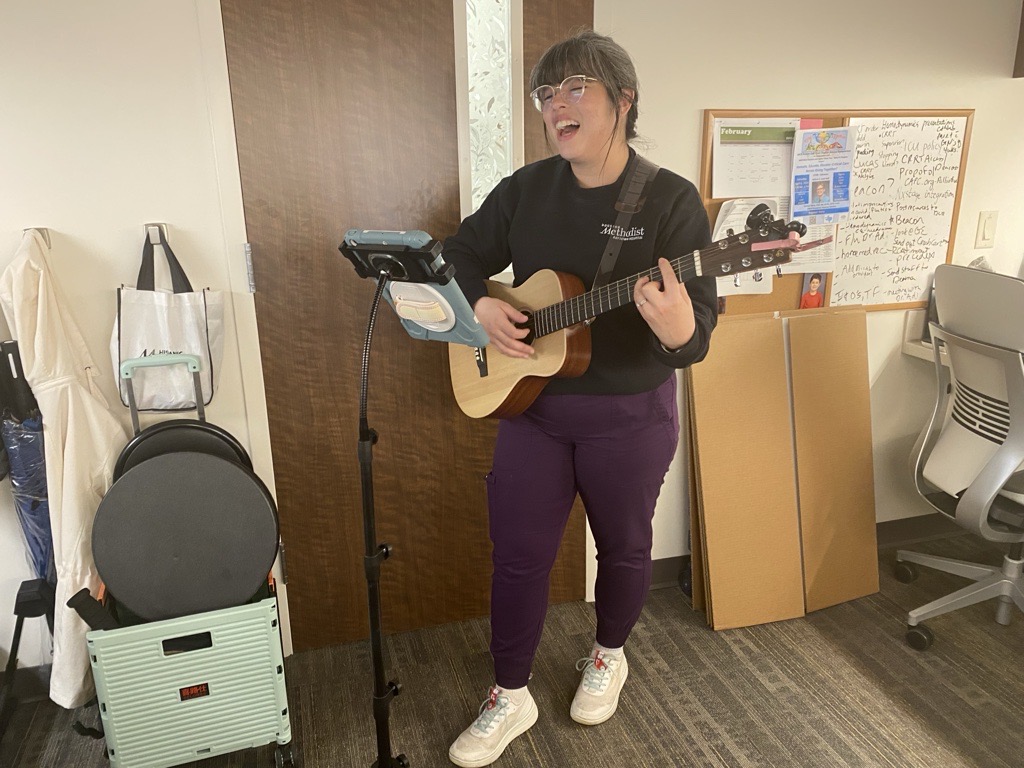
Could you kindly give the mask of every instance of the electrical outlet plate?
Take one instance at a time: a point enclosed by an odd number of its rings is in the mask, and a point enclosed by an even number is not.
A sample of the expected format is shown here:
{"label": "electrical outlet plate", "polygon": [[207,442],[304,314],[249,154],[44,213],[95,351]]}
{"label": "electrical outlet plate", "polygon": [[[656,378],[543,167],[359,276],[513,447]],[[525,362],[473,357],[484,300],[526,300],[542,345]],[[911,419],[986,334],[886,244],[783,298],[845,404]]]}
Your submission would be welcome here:
{"label": "electrical outlet plate", "polygon": [[994,242],[998,211],[982,211],[979,215],[978,227],[976,235],[975,248],[993,248]]}

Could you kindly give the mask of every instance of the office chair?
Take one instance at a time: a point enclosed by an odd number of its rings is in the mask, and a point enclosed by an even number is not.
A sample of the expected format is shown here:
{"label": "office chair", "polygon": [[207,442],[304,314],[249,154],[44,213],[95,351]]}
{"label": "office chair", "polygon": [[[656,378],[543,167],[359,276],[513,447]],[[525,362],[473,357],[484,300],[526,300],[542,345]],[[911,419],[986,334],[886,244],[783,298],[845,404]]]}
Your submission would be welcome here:
{"label": "office chair", "polygon": [[[917,578],[917,564],[969,578],[975,583],[909,612],[907,642],[918,650],[927,650],[935,636],[921,621],[992,598],[998,598],[996,622],[1009,625],[1013,603],[1024,612],[1024,361],[1024,280],[961,266],[940,265],[934,274],[938,322],[930,325],[938,387],[936,403],[930,419],[918,439],[912,457],[915,484],[922,497],[938,511],[954,519],[957,524],[987,540],[1011,545],[999,568],[902,550],[897,553],[896,578],[905,583]],[[940,344],[948,351],[948,369],[940,358]]]}

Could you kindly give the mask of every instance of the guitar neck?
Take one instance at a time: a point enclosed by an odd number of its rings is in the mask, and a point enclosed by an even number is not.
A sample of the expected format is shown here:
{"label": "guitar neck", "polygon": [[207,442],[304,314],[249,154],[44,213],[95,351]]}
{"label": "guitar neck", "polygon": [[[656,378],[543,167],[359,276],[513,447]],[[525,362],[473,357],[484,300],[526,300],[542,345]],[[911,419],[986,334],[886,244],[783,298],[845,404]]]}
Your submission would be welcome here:
{"label": "guitar neck", "polygon": [[[594,318],[603,313],[620,307],[632,302],[635,285],[642,276],[656,281],[660,281],[660,269],[656,267],[538,310],[533,313],[534,335],[538,338]],[[682,282],[701,275],[699,250],[675,259],[670,262],[677,279]]]}

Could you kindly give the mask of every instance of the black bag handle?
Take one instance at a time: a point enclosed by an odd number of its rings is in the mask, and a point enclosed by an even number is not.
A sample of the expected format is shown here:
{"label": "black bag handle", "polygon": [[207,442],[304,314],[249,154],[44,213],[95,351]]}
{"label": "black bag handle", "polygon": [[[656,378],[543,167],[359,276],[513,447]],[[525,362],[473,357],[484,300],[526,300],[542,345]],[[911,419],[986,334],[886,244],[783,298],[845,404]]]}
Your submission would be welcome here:
{"label": "black bag handle", "polygon": [[[190,293],[194,290],[184,271],[167,242],[163,228],[158,226],[160,243],[163,249],[169,268],[174,293]],[[142,253],[142,260],[136,286],[137,290],[155,291],[155,285],[154,245],[147,230]]]}

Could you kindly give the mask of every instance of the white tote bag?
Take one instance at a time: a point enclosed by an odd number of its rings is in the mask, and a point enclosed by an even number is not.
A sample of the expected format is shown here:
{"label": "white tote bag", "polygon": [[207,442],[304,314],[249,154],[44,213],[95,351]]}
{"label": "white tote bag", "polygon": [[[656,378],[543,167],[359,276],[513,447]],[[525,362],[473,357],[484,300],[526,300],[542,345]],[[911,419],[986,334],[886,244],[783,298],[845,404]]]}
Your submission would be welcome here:
{"label": "white tote bag", "polygon": [[[110,344],[111,358],[123,405],[128,405],[126,386],[119,373],[121,361],[159,354],[193,354],[201,360],[201,378],[204,406],[211,402],[218,381],[223,352],[223,326],[224,304],[222,291],[194,291],[183,269],[169,246],[161,228],[160,243],[168,264],[173,290],[157,290],[155,286],[154,246],[147,234],[143,248],[142,261],[136,287],[122,286],[118,291],[118,307]],[[196,407],[192,376],[184,365],[137,369],[133,376],[134,392],[138,410],[160,411],[191,410]]]}

